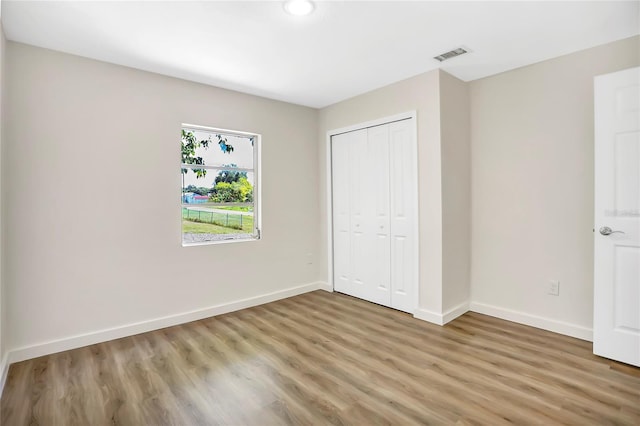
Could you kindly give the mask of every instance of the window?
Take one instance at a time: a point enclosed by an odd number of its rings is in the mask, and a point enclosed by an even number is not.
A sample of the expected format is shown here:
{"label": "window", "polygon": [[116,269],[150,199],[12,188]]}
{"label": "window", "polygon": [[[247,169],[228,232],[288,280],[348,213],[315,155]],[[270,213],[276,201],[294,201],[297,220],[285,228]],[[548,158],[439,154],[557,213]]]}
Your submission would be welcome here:
{"label": "window", "polygon": [[181,198],[182,220],[182,245],[196,245],[222,242],[255,240],[260,238],[259,217],[259,156],[260,135],[249,133],[224,130],[199,126],[183,124],[181,135],[181,169],[182,191]]}

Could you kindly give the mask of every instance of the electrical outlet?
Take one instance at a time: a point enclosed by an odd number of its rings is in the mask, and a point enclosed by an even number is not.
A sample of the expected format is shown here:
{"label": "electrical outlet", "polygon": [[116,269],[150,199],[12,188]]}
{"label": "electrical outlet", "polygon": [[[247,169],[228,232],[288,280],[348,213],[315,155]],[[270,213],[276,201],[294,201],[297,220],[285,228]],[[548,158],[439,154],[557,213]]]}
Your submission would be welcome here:
{"label": "electrical outlet", "polygon": [[559,289],[560,285],[559,281],[555,280],[550,280],[549,283],[548,288],[548,292],[546,292],[550,295],[559,296]]}

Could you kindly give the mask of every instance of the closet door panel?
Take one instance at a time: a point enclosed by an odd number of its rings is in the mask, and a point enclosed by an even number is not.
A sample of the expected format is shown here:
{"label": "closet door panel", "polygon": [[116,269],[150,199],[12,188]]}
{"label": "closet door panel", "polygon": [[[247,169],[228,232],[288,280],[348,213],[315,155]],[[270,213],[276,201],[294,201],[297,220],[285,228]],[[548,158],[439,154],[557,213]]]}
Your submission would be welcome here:
{"label": "closet door panel", "polygon": [[375,126],[368,129],[367,176],[367,188],[365,192],[367,200],[368,218],[367,232],[370,236],[372,256],[370,262],[371,279],[369,300],[391,307],[391,268],[390,264],[391,252],[389,233],[390,226],[389,199],[389,125]]}
{"label": "closet door panel", "polygon": [[367,218],[368,211],[367,184],[367,130],[363,129],[345,134],[350,138],[349,148],[349,177],[348,181],[350,198],[350,213],[351,273],[351,295],[362,298],[368,299],[371,285],[371,272],[369,268],[369,261],[371,257]]}
{"label": "closet door panel", "polygon": [[416,294],[417,280],[415,250],[417,242],[415,214],[417,208],[416,195],[417,177],[415,171],[415,163],[412,122],[408,119],[390,124],[389,132],[390,138],[390,187],[391,201],[390,205],[391,271],[391,306],[402,311],[413,313],[416,306]]}
{"label": "closet door panel", "polygon": [[333,250],[334,290],[346,293],[352,293],[351,274],[351,257],[350,214],[350,187],[349,183],[350,175],[350,149],[351,137],[347,134],[332,136],[332,193],[333,229]]}

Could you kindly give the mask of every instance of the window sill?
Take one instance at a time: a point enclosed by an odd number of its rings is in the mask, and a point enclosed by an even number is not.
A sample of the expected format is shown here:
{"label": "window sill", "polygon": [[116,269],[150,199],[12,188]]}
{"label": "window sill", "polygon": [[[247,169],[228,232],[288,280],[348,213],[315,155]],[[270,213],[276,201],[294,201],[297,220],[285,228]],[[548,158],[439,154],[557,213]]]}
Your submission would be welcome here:
{"label": "window sill", "polygon": [[257,241],[261,239],[259,236],[254,235],[244,238],[232,238],[206,241],[182,242],[182,247],[204,246],[211,245],[249,242]]}

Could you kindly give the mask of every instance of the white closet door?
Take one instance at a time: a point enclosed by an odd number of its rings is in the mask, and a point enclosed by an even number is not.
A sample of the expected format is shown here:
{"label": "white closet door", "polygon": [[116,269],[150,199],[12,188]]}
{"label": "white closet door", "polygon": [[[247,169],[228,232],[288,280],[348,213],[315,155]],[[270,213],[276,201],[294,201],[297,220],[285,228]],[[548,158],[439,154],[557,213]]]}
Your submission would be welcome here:
{"label": "white closet door", "polygon": [[332,136],[332,172],[333,248],[334,290],[352,295],[351,280],[351,272],[350,211],[350,149],[351,137],[349,133]]}
{"label": "white closet door", "polygon": [[370,281],[367,291],[367,300],[387,306],[391,306],[390,246],[389,231],[390,227],[389,206],[389,125],[375,126],[368,129],[367,153],[366,188],[363,192],[367,201],[366,206],[366,230],[370,246],[369,270],[371,274]]}
{"label": "white closet door", "polygon": [[416,194],[417,180],[415,162],[413,132],[414,120],[406,120],[332,136],[333,245],[334,285],[335,290],[390,307],[412,313],[417,305],[416,211],[417,207]]}
{"label": "white closet door", "polygon": [[368,299],[370,291],[372,274],[369,268],[369,260],[371,252],[370,236],[367,231],[369,227],[366,215],[368,211],[366,194],[368,187],[366,178],[368,173],[367,144],[367,129],[337,135],[332,138],[332,180],[333,202],[333,240],[334,262],[334,284],[335,290],[361,298]]}
{"label": "white closet door", "polygon": [[391,307],[413,314],[417,306],[417,266],[416,262],[417,226],[416,220],[417,202],[416,198],[417,186],[416,160],[414,152],[413,129],[413,120],[405,120],[389,124],[390,146],[390,181],[391,207],[390,211],[391,265]]}
{"label": "white closet door", "polygon": [[371,253],[370,237],[367,224],[367,176],[368,172],[367,143],[367,130],[363,129],[345,134],[349,139],[348,148],[349,162],[348,166],[349,180],[348,178],[350,209],[350,253],[349,257],[351,266],[351,282],[349,294],[369,300],[371,281],[370,261]]}

